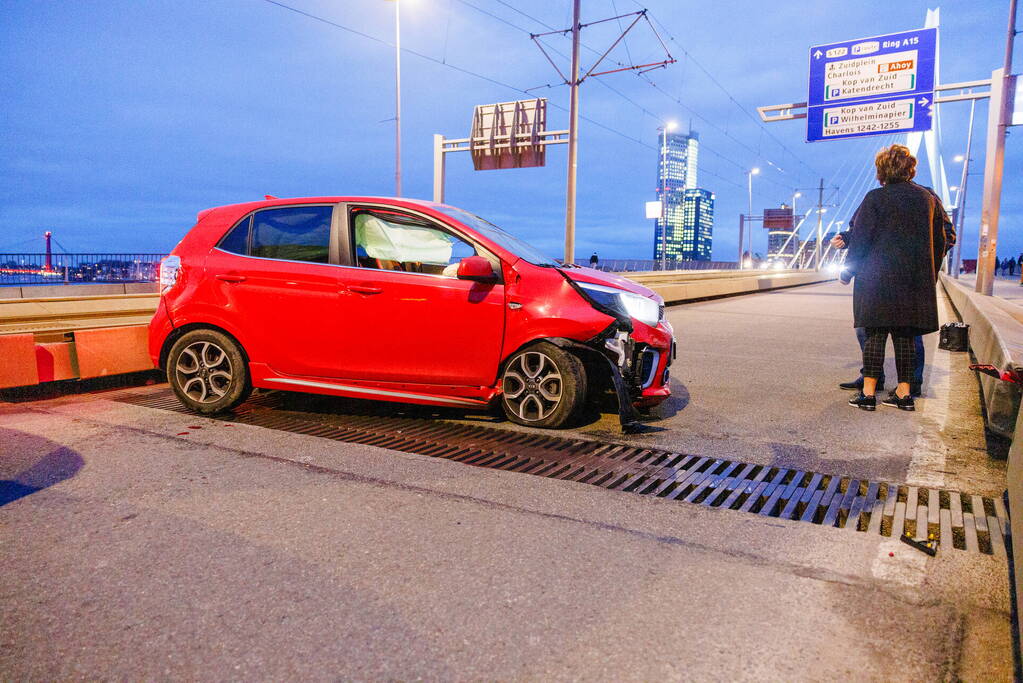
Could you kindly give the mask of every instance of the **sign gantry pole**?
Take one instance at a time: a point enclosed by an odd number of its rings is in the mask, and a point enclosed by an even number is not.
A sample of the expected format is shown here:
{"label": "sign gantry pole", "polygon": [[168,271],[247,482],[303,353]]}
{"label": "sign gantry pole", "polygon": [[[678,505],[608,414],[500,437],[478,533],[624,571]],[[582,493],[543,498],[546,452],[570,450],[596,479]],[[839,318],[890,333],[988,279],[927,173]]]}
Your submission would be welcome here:
{"label": "sign gantry pole", "polygon": [[581,0],[574,0],[572,34],[572,59],[570,81],[570,110],[566,199],[566,218],[564,264],[574,264],[577,178],[579,69],[579,58],[580,8]]}
{"label": "sign gantry pole", "polygon": [[992,73],[991,81],[984,180],[983,200],[978,258],[978,268],[975,291],[990,296],[993,291],[993,284],[996,262],[1001,193],[1003,175],[1005,140],[1007,129],[1011,124],[1013,103],[1010,96],[1014,78],[1011,74],[1017,0],[1011,0],[1005,56],[1003,66]]}

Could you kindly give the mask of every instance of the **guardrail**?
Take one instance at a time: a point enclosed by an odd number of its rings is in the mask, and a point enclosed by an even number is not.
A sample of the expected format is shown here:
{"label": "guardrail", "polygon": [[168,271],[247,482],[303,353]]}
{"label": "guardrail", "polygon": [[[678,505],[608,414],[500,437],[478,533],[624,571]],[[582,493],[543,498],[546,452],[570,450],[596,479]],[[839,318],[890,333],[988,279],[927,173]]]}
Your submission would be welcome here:
{"label": "guardrail", "polygon": [[158,264],[167,254],[139,253],[64,253],[48,255],[44,253],[0,253],[0,286],[11,285],[130,282],[155,282],[158,275]]}
{"label": "guardrail", "polygon": [[[1018,385],[978,373],[987,417],[987,426],[993,432],[1012,439],[1008,457],[1007,488],[1012,556],[1012,564],[1016,619],[1019,639],[1023,642],[1023,627],[1020,616],[1023,611],[1023,569],[1019,566],[1023,558],[1023,528],[1017,529],[1023,522],[1023,411],[1019,411],[1021,391]],[[1023,368],[1023,307],[996,297],[982,295],[942,273],[941,283],[963,321],[970,325],[969,337],[971,350],[979,363],[989,363],[1002,370]]]}
{"label": "guardrail", "polygon": [[801,270],[789,271],[772,270],[753,270],[646,272],[624,274],[630,279],[651,288],[664,298],[666,304],[675,304],[698,300],[753,293],[835,280],[836,275],[827,271]]}

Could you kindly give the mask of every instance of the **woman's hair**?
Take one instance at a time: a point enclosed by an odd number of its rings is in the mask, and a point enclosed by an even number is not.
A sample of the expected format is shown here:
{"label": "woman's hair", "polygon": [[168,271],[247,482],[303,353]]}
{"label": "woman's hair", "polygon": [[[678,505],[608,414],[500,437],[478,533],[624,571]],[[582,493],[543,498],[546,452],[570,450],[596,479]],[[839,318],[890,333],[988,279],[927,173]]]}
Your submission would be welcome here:
{"label": "woman's hair", "polygon": [[883,148],[875,157],[876,172],[877,178],[882,184],[888,184],[909,181],[914,177],[917,160],[906,146],[894,144],[886,148]]}

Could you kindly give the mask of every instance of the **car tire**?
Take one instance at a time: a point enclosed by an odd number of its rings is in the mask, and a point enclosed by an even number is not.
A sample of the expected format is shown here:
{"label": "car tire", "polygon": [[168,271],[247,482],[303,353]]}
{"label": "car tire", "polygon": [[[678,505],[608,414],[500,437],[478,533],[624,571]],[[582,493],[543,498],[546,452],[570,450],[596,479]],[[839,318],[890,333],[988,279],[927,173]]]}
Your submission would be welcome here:
{"label": "car tire", "polygon": [[508,419],[518,424],[542,428],[559,428],[571,424],[577,417],[585,402],[587,391],[587,377],[583,362],[574,354],[548,342],[538,342],[518,351],[507,360],[502,371],[502,386],[501,405]]}
{"label": "car tire", "polygon": [[210,329],[199,329],[185,333],[173,345],[168,355],[167,366],[167,378],[174,392],[183,405],[195,412],[203,414],[216,414],[230,410],[247,399],[251,391],[251,381],[246,360],[239,344],[226,334]]}

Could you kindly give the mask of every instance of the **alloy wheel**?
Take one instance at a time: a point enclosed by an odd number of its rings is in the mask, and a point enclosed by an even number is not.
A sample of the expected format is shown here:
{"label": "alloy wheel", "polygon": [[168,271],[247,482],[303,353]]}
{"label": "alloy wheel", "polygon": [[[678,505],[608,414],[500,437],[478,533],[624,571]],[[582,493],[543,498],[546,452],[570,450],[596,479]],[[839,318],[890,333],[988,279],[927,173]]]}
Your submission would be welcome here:
{"label": "alloy wheel", "polygon": [[225,350],[213,342],[205,341],[197,341],[186,347],[178,356],[175,369],[178,384],[182,392],[189,398],[199,403],[212,403],[221,399],[230,389],[233,378],[231,362]]}
{"label": "alloy wheel", "polygon": [[503,391],[505,404],[522,420],[531,422],[543,420],[552,414],[561,402],[564,390],[562,377],[554,361],[544,353],[533,351],[520,354],[510,362],[503,376]]}

